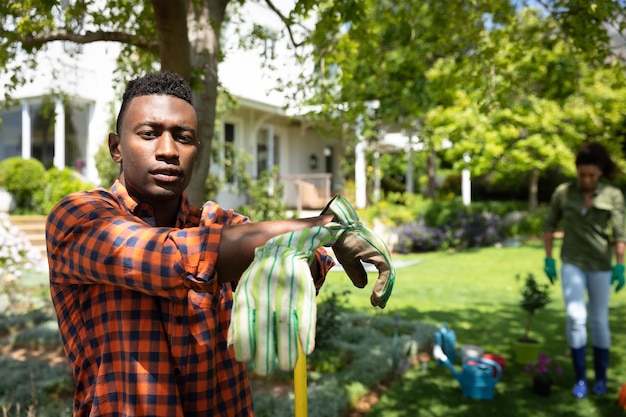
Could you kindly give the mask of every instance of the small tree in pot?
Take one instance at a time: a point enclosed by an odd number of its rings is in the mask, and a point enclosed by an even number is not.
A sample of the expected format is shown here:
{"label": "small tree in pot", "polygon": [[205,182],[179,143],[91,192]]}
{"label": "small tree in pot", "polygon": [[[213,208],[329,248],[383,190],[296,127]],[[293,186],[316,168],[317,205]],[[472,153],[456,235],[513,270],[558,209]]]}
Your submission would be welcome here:
{"label": "small tree in pot", "polygon": [[[522,338],[518,339],[515,348],[515,355],[517,363],[526,364],[536,360],[541,346],[538,341],[531,338],[529,334],[532,320],[536,311],[545,307],[551,300],[548,284],[539,284],[536,280],[534,274],[528,273],[524,279],[524,283],[520,291],[522,297],[519,304],[522,309],[526,312],[526,320],[524,334]],[[516,280],[520,281],[523,278],[517,273]]]}

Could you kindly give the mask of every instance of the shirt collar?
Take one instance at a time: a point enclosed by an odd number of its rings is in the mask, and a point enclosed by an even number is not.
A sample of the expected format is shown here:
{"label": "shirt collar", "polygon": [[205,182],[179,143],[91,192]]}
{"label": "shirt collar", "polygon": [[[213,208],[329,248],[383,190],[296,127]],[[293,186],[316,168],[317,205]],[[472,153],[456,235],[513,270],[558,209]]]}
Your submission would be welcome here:
{"label": "shirt collar", "polygon": [[[593,193],[594,196],[599,194],[606,186],[607,185],[600,181],[597,182],[599,183],[597,183]],[[574,182],[576,189],[582,193],[583,191],[582,187],[578,181],[576,180],[574,180]]]}
{"label": "shirt collar", "polygon": [[[110,188],[110,192],[119,199],[130,213],[143,219],[154,218],[154,211],[152,207],[146,203],[139,203],[130,196],[127,189],[118,179]],[[191,213],[191,204],[185,192],[183,192],[177,218],[176,227],[180,227],[185,224]]]}

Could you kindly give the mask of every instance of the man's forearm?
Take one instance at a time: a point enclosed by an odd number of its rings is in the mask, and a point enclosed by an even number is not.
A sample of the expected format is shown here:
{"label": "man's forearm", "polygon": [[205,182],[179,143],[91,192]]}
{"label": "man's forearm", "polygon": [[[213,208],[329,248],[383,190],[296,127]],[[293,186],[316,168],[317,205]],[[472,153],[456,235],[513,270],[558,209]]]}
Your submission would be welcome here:
{"label": "man's forearm", "polygon": [[275,236],[293,231],[300,230],[316,226],[323,226],[332,221],[333,215],[325,215],[310,218],[282,220],[224,226],[219,247],[216,268],[220,282],[227,282],[239,279],[241,275],[251,263],[254,257],[255,248],[262,246],[270,239]]}

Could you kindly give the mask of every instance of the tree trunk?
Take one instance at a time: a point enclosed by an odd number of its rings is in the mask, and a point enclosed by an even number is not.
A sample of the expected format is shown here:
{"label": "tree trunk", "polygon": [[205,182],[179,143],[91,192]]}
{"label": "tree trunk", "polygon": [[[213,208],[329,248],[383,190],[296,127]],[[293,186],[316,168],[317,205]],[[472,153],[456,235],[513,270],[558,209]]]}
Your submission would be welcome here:
{"label": "tree trunk", "polygon": [[533,212],[537,209],[538,205],[538,186],[539,172],[537,168],[533,168],[530,172],[529,177],[529,201],[528,199],[529,207],[529,212]]}
{"label": "tree trunk", "polygon": [[195,167],[195,173],[188,188],[188,194],[192,202],[198,206],[204,202],[204,185],[210,169],[212,141],[214,135],[216,114],[218,83],[218,67],[220,51],[220,45],[221,27],[229,0],[189,1],[188,18],[189,38],[191,47],[192,65],[199,78],[193,79],[198,88],[195,104],[199,120],[199,136],[201,140],[201,151]]}
{"label": "tree trunk", "polygon": [[155,17],[157,32],[159,43],[159,56],[162,71],[169,71],[174,72],[184,77],[188,82],[192,82],[192,68],[189,38],[187,20],[188,0],[152,0],[153,9]]}
{"label": "tree trunk", "polygon": [[152,0],[160,44],[161,70],[177,72],[189,81],[194,88],[194,102],[198,117],[198,139],[200,143],[199,155],[194,168],[194,174],[186,191],[192,203],[197,206],[201,205],[204,201],[205,182],[210,170],[212,141],[214,135],[217,100],[218,80],[218,67],[220,51],[220,35],[226,7],[230,0]]}
{"label": "tree trunk", "polygon": [[427,161],[427,174],[428,178],[427,189],[427,198],[434,199],[436,195],[436,154],[434,150],[429,150]]}

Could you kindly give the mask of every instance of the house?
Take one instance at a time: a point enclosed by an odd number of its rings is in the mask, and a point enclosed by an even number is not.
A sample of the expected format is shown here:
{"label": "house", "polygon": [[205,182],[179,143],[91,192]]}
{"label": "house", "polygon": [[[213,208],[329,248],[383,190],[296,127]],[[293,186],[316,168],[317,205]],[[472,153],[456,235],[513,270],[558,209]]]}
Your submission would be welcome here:
{"label": "house", "polygon": [[[335,161],[334,142],[317,134],[310,121],[298,116],[298,109],[286,108],[285,95],[276,89],[278,78],[285,78],[303,71],[295,62],[288,48],[289,40],[278,16],[264,3],[247,2],[238,8],[222,36],[226,58],[219,68],[220,83],[237,99],[238,107],[225,115],[222,126],[216,126],[221,138],[214,145],[221,154],[212,164],[211,172],[219,176],[224,183],[215,199],[224,206],[236,208],[245,202],[245,196],[239,195],[235,176],[229,166],[238,151],[251,155],[248,171],[253,177],[277,165],[285,188],[285,203],[294,208],[321,208],[330,197],[333,177],[339,175],[339,162]],[[10,94],[16,104],[0,112],[0,160],[14,156],[39,159],[47,167],[70,167],[95,184],[99,182],[94,156],[113,128],[120,97],[119,86],[115,84],[115,61],[120,48],[118,44],[101,42],[84,45],[76,59],[69,54],[80,47],[71,44],[58,42],[49,45],[48,50],[40,54],[38,68],[23,75],[32,81]],[[270,36],[259,48],[243,50],[237,46],[237,37],[232,35],[235,29],[243,30],[260,24]],[[54,92],[61,92],[66,99],[55,98]],[[268,59],[277,70],[273,71],[267,68]],[[307,198],[297,191],[306,189]],[[6,93],[1,90],[5,83],[0,80],[0,93]]]}

